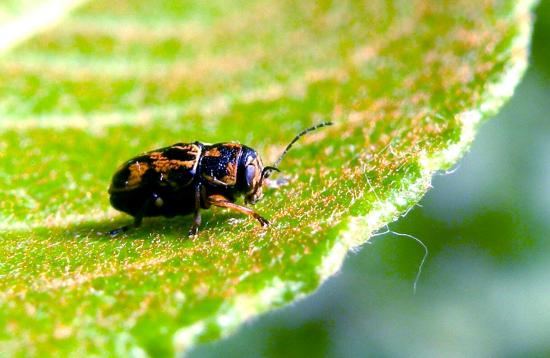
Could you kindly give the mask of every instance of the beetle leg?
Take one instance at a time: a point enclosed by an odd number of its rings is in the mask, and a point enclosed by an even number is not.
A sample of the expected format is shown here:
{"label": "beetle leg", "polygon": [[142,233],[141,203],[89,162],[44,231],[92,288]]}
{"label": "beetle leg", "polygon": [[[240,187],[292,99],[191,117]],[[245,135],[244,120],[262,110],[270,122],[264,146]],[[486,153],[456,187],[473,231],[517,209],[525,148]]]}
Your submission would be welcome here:
{"label": "beetle leg", "polygon": [[207,193],[205,187],[203,186],[201,186],[200,193],[201,204],[203,205],[202,207],[206,209],[209,209],[211,205],[208,199]]}
{"label": "beetle leg", "polygon": [[119,228],[112,230],[108,232],[109,235],[114,237],[120,233],[128,231],[132,226],[133,225],[126,225]]}
{"label": "beetle leg", "polygon": [[196,186],[195,193],[195,208],[194,221],[190,229],[189,228],[188,237],[192,237],[197,235],[198,229],[201,223],[200,203],[201,199],[201,186],[200,184]]}
{"label": "beetle leg", "polygon": [[134,223],[129,225],[126,225],[116,229],[109,231],[108,235],[114,236],[118,235],[120,233],[125,232],[132,228],[137,228],[141,226],[143,215],[139,216],[134,217]]}
{"label": "beetle leg", "polygon": [[147,199],[140,211],[134,216],[134,223],[129,225],[126,225],[116,229],[110,231],[107,233],[111,236],[115,236],[123,232],[125,232],[132,228],[137,228],[141,226],[144,215],[148,206],[159,197],[156,193],[153,193],[151,198]]}
{"label": "beetle leg", "polygon": [[228,187],[229,185],[229,184],[222,181],[212,176],[210,176],[203,174],[203,178],[208,181],[214,184],[219,185],[223,187]]}
{"label": "beetle leg", "polygon": [[212,195],[208,198],[208,202],[212,205],[229,209],[234,210],[252,217],[256,219],[263,228],[269,225],[268,219],[267,220],[251,209],[234,203],[230,201],[222,195]]}

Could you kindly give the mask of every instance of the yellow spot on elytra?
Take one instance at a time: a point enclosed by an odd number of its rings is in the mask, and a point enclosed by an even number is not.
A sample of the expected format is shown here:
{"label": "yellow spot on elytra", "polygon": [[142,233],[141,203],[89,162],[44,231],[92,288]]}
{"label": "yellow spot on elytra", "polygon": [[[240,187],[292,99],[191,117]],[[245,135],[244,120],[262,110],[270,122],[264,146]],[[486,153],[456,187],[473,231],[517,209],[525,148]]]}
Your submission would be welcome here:
{"label": "yellow spot on elytra", "polygon": [[223,177],[221,178],[221,182],[222,181],[228,185],[232,185],[236,184],[237,170],[237,165],[233,163],[229,163],[227,166],[227,174]]}
{"label": "yellow spot on elytra", "polygon": [[224,145],[222,146],[232,149],[241,149],[242,147],[242,145],[238,143],[237,143],[227,142],[229,143],[224,143]]}
{"label": "yellow spot on elytra", "polygon": [[199,147],[193,144],[188,145],[178,145],[172,146],[172,148],[181,150],[186,152],[195,158],[189,160],[169,159],[161,152],[153,152],[149,153],[149,157],[153,160],[153,164],[155,171],[162,173],[167,173],[173,170],[183,168],[193,170],[196,168],[201,151]]}
{"label": "yellow spot on elytra", "polygon": [[218,148],[213,148],[206,151],[205,151],[204,155],[208,157],[220,157],[222,155]]}
{"label": "yellow spot on elytra", "polygon": [[191,155],[198,155],[200,152],[200,148],[197,146],[193,144],[188,144],[190,145],[175,145],[170,148],[181,150],[187,152]]}
{"label": "yellow spot on elytra", "polygon": [[172,170],[178,169],[180,168],[191,169],[195,166],[196,160],[183,161],[181,160],[170,160],[164,157],[157,160],[153,163],[155,171],[162,173],[166,173]]}
{"label": "yellow spot on elytra", "polygon": [[149,164],[145,163],[136,162],[129,166],[130,174],[127,181],[127,186],[132,187],[139,185],[141,181],[143,175],[149,168]]}

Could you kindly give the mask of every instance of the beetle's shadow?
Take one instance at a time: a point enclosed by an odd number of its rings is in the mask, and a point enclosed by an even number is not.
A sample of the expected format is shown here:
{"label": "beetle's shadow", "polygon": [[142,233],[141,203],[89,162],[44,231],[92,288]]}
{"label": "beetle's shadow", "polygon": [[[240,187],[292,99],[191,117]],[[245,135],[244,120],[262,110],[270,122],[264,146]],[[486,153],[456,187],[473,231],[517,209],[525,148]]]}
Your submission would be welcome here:
{"label": "beetle's shadow", "polygon": [[[122,217],[115,220],[107,220],[96,222],[88,222],[72,225],[67,230],[70,237],[85,237],[92,240],[102,241],[115,240],[132,240],[148,238],[152,239],[159,236],[174,240],[188,239],[188,232],[193,223],[193,218],[190,214],[189,216],[178,216],[171,218],[160,217],[144,218],[142,225],[137,228],[131,227],[128,231],[114,235],[109,234],[113,230],[131,224],[134,218],[128,217]],[[213,213],[209,211],[202,211],[202,223],[199,229],[199,240],[200,238],[200,233],[208,231],[213,228],[232,219],[241,219],[242,217],[229,212],[221,212]]]}

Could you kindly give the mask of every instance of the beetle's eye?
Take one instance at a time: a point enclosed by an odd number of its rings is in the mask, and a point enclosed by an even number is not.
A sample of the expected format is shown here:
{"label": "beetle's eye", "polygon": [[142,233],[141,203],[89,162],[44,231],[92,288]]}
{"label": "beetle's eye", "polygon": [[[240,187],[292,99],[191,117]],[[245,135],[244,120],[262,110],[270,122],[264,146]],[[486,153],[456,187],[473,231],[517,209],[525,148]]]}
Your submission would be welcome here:
{"label": "beetle's eye", "polygon": [[250,190],[251,189],[254,187],[254,179],[256,176],[256,167],[253,165],[247,165],[246,168],[246,180],[247,186]]}

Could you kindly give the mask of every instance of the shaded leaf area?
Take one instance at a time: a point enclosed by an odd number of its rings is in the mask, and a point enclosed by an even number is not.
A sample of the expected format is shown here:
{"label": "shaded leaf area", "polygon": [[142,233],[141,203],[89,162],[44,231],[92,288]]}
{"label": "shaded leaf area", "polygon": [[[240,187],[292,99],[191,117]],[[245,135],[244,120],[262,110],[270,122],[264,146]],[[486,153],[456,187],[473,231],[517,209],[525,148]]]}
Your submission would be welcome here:
{"label": "shaded leaf area", "polygon": [[[533,38],[533,43],[537,43],[546,44],[550,39],[550,16],[546,16],[542,15],[536,17],[537,21],[537,25],[541,30],[534,33]],[[534,66],[541,69],[544,74],[546,74],[547,78],[550,77],[550,67],[546,59],[550,57],[550,49],[546,46],[539,46],[538,50],[532,54],[532,62]],[[542,14],[546,14],[550,13],[550,3],[546,1],[542,1],[538,7],[538,13]]]}
{"label": "shaded leaf area", "polygon": [[[524,68],[529,28],[529,2],[506,1],[474,3],[465,0],[448,3],[420,1],[324,2],[190,2],[128,1],[92,1],[55,27],[2,56],[0,63],[0,150],[1,164],[0,222],[3,232],[0,244],[0,317],[2,349],[12,354],[68,353],[165,354],[230,333],[241,321],[310,292],[339,267],[348,249],[365,242],[373,231],[394,220],[416,202],[428,188],[432,171],[449,167],[466,148],[479,121],[495,111],[512,90]],[[221,210],[205,211],[201,233],[196,240],[185,239],[191,218],[149,219],[142,228],[113,239],[103,233],[130,220],[109,208],[106,190],[115,168],[125,160],[143,151],[183,141],[239,141],[257,149],[269,164],[293,135],[307,125],[330,119],[337,125],[310,135],[288,155],[281,167],[291,184],[277,191],[271,190],[255,208],[274,223],[267,229],[258,228],[256,223]]]}

